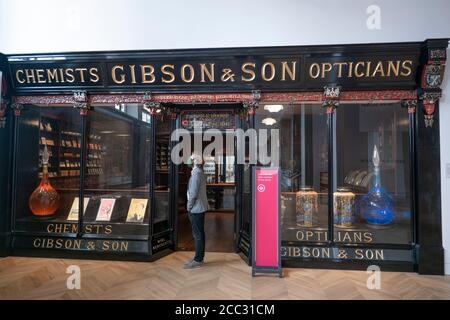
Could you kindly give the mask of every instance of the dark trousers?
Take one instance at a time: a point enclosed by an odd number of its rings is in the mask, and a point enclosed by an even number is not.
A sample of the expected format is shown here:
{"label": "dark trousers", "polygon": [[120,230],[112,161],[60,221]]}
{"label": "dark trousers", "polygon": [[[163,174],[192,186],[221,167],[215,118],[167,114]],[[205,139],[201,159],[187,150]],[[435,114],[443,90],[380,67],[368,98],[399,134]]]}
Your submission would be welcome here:
{"label": "dark trousers", "polygon": [[202,262],[204,258],[205,250],[205,233],[204,229],[205,217],[205,213],[190,213],[189,211],[188,215],[192,226],[192,233],[194,238],[195,248],[195,255],[194,260],[198,262]]}

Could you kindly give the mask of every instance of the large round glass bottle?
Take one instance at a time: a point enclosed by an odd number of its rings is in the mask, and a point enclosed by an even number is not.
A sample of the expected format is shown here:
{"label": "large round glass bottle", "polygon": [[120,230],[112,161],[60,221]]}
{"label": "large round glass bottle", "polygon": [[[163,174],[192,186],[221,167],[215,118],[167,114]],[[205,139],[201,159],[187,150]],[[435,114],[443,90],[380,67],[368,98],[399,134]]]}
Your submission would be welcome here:
{"label": "large round glass bottle", "polygon": [[40,183],[30,196],[29,201],[29,207],[33,214],[37,217],[48,217],[54,215],[59,207],[59,195],[50,183],[49,178],[48,170],[49,154],[46,146],[45,145],[42,160],[43,165],[42,174],[42,178]]}
{"label": "large round glass bottle", "polygon": [[393,207],[393,202],[392,198],[381,185],[380,170],[380,158],[376,146],[374,146],[373,159],[372,159],[374,167],[374,182],[368,193],[361,199],[359,207],[360,209],[360,214],[368,224],[378,226],[384,226],[392,223],[395,217]]}

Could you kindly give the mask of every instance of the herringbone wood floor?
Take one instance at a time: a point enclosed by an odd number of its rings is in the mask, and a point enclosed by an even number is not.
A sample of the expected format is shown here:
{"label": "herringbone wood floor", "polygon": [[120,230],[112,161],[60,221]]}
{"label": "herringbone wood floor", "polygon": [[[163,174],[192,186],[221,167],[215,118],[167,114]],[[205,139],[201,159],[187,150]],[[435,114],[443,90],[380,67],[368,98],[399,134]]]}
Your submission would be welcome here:
{"label": "herringbone wood floor", "polygon": [[[193,254],[189,252],[176,252],[154,263],[136,262],[122,262],[54,259],[11,257],[0,259],[0,299],[450,299],[450,277],[434,276],[421,276],[416,274],[388,272],[382,273],[381,290],[370,290],[366,288],[367,272],[308,269],[284,269],[285,277],[281,279],[269,276],[251,277],[249,268],[236,254],[222,253],[207,253],[206,257],[207,263],[201,269],[187,270],[182,269],[182,264]],[[78,265],[81,269],[81,290],[68,290],[66,286],[67,277],[66,268],[70,265]]]}

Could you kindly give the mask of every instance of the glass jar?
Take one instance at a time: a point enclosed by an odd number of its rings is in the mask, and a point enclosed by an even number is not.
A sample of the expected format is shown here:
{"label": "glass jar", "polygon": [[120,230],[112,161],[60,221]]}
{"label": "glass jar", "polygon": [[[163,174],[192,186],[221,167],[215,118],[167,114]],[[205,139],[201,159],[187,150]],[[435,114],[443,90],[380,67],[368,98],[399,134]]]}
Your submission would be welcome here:
{"label": "glass jar", "polygon": [[312,187],[308,187],[300,187],[300,190],[296,194],[296,208],[297,226],[306,227],[313,227],[315,222],[317,218],[318,208],[318,193],[314,191]]}
{"label": "glass jar", "polygon": [[353,226],[355,219],[354,205],[355,201],[355,194],[351,192],[348,188],[341,187],[336,189],[338,190],[333,194],[333,199],[334,225],[338,227],[344,228],[348,228]]}

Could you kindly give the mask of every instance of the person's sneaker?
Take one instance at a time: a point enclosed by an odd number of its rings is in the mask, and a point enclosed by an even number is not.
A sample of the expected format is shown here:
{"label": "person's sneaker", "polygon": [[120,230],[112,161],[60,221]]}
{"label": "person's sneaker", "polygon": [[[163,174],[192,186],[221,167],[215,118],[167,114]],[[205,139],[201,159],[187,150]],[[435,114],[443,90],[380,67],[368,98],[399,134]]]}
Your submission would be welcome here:
{"label": "person's sneaker", "polygon": [[203,265],[203,262],[199,262],[197,261],[193,260],[191,261],[186,264],[185,263],[184,269],[190,269],[197,268]]}
{"label": "person's sneaker", "polygon": [[192,262],[193,260],[194,262],[194,258],[192,258],[190,259],[184,263],[184,266],[186,266]]}

